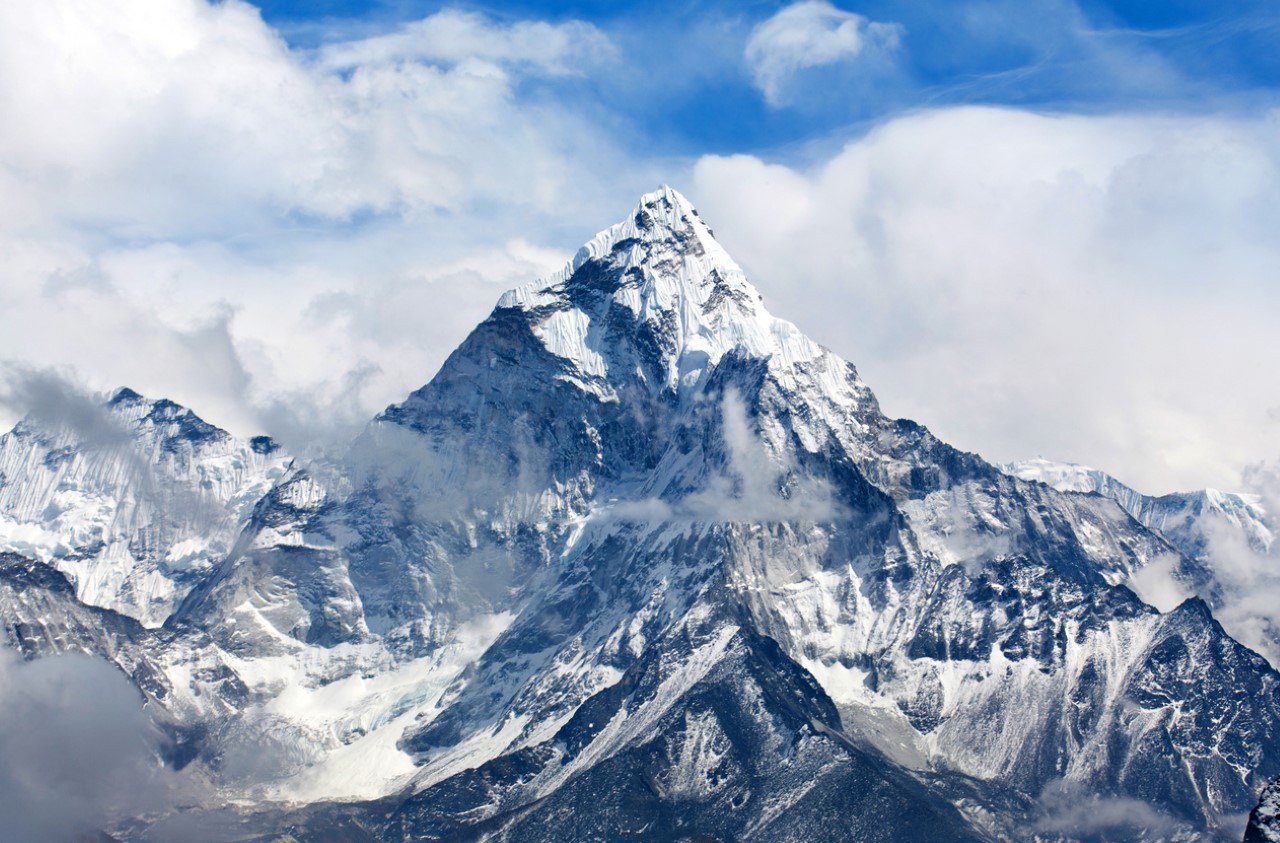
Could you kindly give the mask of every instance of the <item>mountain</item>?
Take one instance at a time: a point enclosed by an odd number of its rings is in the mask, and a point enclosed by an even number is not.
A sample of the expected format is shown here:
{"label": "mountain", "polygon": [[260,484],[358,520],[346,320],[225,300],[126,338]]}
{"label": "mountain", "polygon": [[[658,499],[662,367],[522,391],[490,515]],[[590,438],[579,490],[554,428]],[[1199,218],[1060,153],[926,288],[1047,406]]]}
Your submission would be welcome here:
{"label": "mountain", "polygon": [[1238,533],[1243,542],[1259,553],[1268,553],[1274,544],[1277,529],[1259,495],[1227,493],[1212,489],[1152,496],[1137,492],[1104,472],[1081,465],[1054,462],[1040,458],[999,465],[1000,469],[1021,479],[1045,483],[1061,491],[1099,494],[1114,500],[1140,523],[1164,536],[1187,557],[1198,560],[1207,557],[1213,535],[1224,526]]}
{"label": "mountain", "polygon": [[[918,423],[887,418],[853,367],[773,315],[683,196],[664,187],[586,245],[560,274],[505,295],[426,386],[381,413],[341,457],[288,468],[255,503],[227,554],[202,572],[160,631],[137,627],[122,650],[148,653],[166,693],[150,695],[187,762],[237,805],[240,839],[351,840],[1236,840],[1264,782],[1280,773],[1280,674],[1228,635],[1197,597],[1162,614],[1123,584],[1132,574],[1171,556],[1189,570],[1196,564],[1109,499],[1022,480],[940,441]],[[74,616],[78,604],[37,561],[0,580],[40,576],[48,610]],[[77,642],[127,667],[120,647]]]}
{"label": "mountain", "polygon": [[1273,666],[1280,665],[1280,545],[1275,540],[1278,526],[1259,495],[1227,493],[1209,489],[1150,497],[1134,490],[1104,472],[1084,466],[1038,459],[1000,465],[1001,469],[1021,479],[1045,483],[1061,491],[1100,495],[1114,500],[1137,521],[1165,538],[1182,555],[1180,559],[1168,557],[1151,566],[1129,572],[1128,584],[1153,605],[1170,605],[1194,594],[1207,601],[1230,634],[1268,658]]}
{"label": "mountain", "polygon": [[30,416],[0,438],[0,548],[49,562],[69,577],[80,600],[88,605],[112,609],[152,627],[161,625],[197,580],[228,553],[252,508],[289,464],[289,458],[266,436],[243,441],[203,421],[188,409],[166,400],[152,401],[123,388],[100,406],[91,406],[81,415],[48,422]]}

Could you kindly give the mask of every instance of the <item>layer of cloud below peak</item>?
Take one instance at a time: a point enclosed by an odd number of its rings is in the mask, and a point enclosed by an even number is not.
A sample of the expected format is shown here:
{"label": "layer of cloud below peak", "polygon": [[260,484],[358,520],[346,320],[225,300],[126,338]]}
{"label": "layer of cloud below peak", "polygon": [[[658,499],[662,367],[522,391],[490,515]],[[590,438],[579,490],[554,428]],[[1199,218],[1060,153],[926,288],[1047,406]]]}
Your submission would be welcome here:
{"label": "layer of cloud below peak", "polygon": [[1276,111],[1245,119],[1216,116],[1120,117],[1050,116],[1006,109],[968,108],[927,112],[892,120],[809,168],[779,164],[753,156],[710,156],[697,162],[691,194],[774,309],[855,363],[890,412],[921,420],[954,444],[1000,461],[1037,455],[1090,463],[1149,493],[1204,487],[1240,488],[1242,467],[1273,451],[1280,425],[1267,410],[1277,402],[1272,362],[1280,351],[1272,315],[1280,312],[1280,291],[1272,281],[1280,252],[1269,222],[1280,216],[1280,149]]}

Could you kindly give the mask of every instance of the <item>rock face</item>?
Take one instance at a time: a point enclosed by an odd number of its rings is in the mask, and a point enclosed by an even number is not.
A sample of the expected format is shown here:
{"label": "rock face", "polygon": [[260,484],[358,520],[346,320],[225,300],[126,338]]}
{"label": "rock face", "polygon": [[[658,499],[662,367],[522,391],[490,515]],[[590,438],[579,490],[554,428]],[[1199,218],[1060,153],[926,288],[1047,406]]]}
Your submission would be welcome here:
{"label": "rock face", "polygon": [[1249,822],[1244,839],[1244,843],[1280,843],[1280,779],[1276,779],[1264,790],[1257,805],[1250,815]]}
{"label": "rock face", "polygon": [[[154,645],[174,724],[203,723],[192,757],[230,793],[251,792],[264,806],[247,822],[269,840],[286,826],[297,839],[507,840],[1063,840],[1238,839],[1229,818],[1247,811],[1263,781],[1280,773],[1280,674],[1229,636],[1196,597],[1162,615],[1122,583],[1161,558],[1192,561],[1104,496],[1071,494],[1018,478],[941,442],[917,423],[886,418],[854,368],[766,311],[760,297],[683,196],[667,188],[644,197],[632,217],[596,236],[557,277],[507,294],[427,385],[377,417],[340,460],[290,468],[254,505],[239,539],[190,588]],[[275,763],[267,780],[241,781],[228,759],[266,733]],[[1063,792],[1081,803],[1142,808],[1070,813]],[[75,643],[118,659],[105,644]],[[309,807],[277,810],[273,798]]]}
{"label": "rock face", "polygon": [[1045,483],[1061,491],[1098,494],[1112,499],[1143,525],[1160,533],[1190,559],[1205,559],[1212,534],[1224,526],[1236,532],[1243,543],[1259,553],[1269,553],[1275,541],[1274,513],[1268,513],[1259,495],[1227,493],[1212,489],[1207,489],[1156,496],[1144,495],[1103,472],[1086,466],[1036,459],[1000,465],[1001,470],[1021,479]]}
{"label": "rock face", "polygon": [[1153,565],[1130,571],[1126,583],[1152,605],[1170,604],[1193,594],[1204,598],[1231,635],[1266,657],[1273,666],[1280,666],[1280,608],[1268,605],[1266,594],[1280,591],[1280,544],[1275,541],[1277,526],[1274,513],[1269,513],[1259,495],[1225,493],[1212,489],[1155,496],[1143,495],[1101,471],[1083,466],[1037,459],[1003,465],[1001,469],[1021,479],[1046,483],[1061,491],[1100,495],[1114,500],[1137,521],[1166,539],[1180,553],[1159,559]]}

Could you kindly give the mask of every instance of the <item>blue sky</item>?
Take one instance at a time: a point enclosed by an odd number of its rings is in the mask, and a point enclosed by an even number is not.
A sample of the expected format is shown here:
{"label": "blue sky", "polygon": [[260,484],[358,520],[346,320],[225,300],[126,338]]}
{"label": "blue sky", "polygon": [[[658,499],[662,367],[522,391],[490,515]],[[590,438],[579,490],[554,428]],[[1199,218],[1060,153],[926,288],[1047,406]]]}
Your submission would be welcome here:
{"label": "blue sky", "polygon": [[1199,487],[1258,488],[1280,461],[1279,331],[1280,296],[1280,4],[1031,0],[577,4],[376,3],[176,0],[49,0],[0,6],[0,425],[24,413],[24,380],[51,372],[86,389],[132,388],[179,401],[239,433],[272,432],[297,449],[341,442],[376,412],[424,383],[506,289],[551,273],[597,230],[627,215],[641,193],[668,182],[691,198],[776,312],[857,365],[890,413],[923,421],[951,442],[997,461],[1037,455],[1098,465],[1147,492]]}
{"label": "blue sky", "polygon": [[1259,99],[1273,100],[1280,74],[1280,4],[1259,0],[1235,2],[1075,2],[1055,0],[959,2],[904,2],[892,0],[832,4],[835,9],[901,27],[900,45],[877,67],[843,59],[803,70],[783,107],[770,107],[759,95],[741,51],[754,28],[789,4],[778,2],[549,3],[455,4],[408,2],[267,2],[259,4],[264,18],[297,47],[307,48],[331,38],[388,30],[447,8],[468,9],[496,20],[584,20],[601,29],[620,49],[615,73],[567,81],[567,93],[625,123],[644,142],[656,141],[675,154],[767,152],[862,130],[880,119],[910,109],[962,104],[1002,105],[1095,113],[1127,109],[1166,110],[1190,107],[1249,108]]}

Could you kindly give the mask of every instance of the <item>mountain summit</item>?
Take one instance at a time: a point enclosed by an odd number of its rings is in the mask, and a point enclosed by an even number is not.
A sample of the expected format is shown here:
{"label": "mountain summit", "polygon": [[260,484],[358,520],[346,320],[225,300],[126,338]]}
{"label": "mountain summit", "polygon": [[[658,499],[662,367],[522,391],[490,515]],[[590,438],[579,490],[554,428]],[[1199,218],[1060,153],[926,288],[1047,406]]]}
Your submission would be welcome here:
{"label": "mountain summit", "polygon": [[[506,294],[428,384],[375,418],[340,461],[292,467],[258,501],[233,547],[189,592],[160,635],[132,626],[98,650],[128,667],[172,732],[178,755],[231,794],[252,794],[259,806],[242,819],[263,838],[417,840],[1066,840],[1237,839],[1264,782],[1280,773],[1280,674],[1224,632],[1205,603],[1193,598],[1162,614],[1124,585],[1127,577],[1180,551],[1105,497],[1072,494],[1010,476],[909,421],[886,418],[854,367],[774,317],[686,200],[668,187],[643,197],[632,216],[594,237],[556,277]],[[66,583],[11,559],[0,606],[18,619],[6,629],[86,628]],[[43,633],[9,641],[31,655],[57,649]]]}
{"label": "mountain summit", "polygon": [[676,391],[692,391],[726,353],[739,347],[754,358],[778,355],[797,360],[811,360],[822,352],[793,326],[766,313],[761,297],[738,266],[722,248],[689,202],[675,190],[666,187],[645,196],[631,218],[602,232],[579,250],[570,265],[548,281],[509,292],[500,299],[498,308],[519,308],[542,316],[534,331],[550,352],[575,363],[585,377],[608,382],[610,365],[625,365],[631,361],[611,361],[605,356],[616,350],[618,336],[648,339],[659,344],[666,377],[655,386]]}

